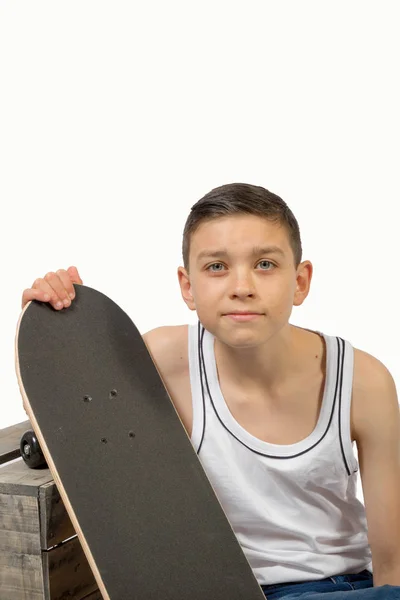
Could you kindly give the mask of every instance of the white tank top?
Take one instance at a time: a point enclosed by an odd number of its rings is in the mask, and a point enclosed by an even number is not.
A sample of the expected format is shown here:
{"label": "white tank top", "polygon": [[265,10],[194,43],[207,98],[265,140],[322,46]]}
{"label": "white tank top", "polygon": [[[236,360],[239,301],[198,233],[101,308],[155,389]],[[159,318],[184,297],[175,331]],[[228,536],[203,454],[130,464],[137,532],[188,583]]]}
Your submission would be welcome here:
{"label": "white tank top", "polygon": [[279,445],[265,442],[247,432],[235,419],[226,404],[219,385],[214,352],[214,337],[199,324],[189,326],[189,358],[193,411],[192,443],[231,525],[260,585],[316,580],[340,574],[357,573],[365,569],[372,571],[371,553],[367,537],[367,525],[364,506],[356,497],[358,463],[353,450],[350,431],[350,412],[353,372],[353,347],[344,340],[317,332],[325,339],[327,354],[325,389],[318,422],[313,432],[306,438],[292,445]]}

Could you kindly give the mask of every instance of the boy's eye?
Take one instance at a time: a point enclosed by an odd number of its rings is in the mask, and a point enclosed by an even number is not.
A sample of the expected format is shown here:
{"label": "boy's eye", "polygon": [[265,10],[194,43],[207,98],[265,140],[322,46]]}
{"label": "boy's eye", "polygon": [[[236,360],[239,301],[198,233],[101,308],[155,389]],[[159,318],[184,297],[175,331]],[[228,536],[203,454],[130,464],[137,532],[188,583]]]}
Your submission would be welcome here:
{"label": "boy's eye", "polygon": [[223,263],[213,263],[211,266],[210,264],[208,268],[207,266],[207,270],[209,270],[214,272],[218,272],[224,269],[224,265],[221,264]]}
{"label": "boy's eye", "polygon": [[266,260],[263,260],[258,263],[258,266],[261,266],[261,270],[273,270],[271,269],[275,266],[270,261]]}
{"label": "boy's eye", "polygon": [[[257,266],[261,268],[261,270],[272,270],[275,266],[274,264],[267,260],[263,260],[259,262]],[[225,266],[221,263],[213,263],[207,267],[207,270],[214,272],[220,272],[225,269]]]}

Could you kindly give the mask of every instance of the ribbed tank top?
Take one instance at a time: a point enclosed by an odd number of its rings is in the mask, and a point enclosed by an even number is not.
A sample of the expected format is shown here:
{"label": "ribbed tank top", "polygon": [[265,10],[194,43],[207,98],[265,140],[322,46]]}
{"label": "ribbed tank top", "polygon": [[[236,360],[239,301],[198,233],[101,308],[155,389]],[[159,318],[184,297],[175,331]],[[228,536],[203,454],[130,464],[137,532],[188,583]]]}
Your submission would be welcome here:
{"label": "ribbed tank top", "polygon": [[316,332],[324,338],[326,345],[326,373],[323,399],[316,427],[308,437],[291,445],[271,444],[253,436],[236,421],[226,404],[219,385],[214,350],[214,336],[199,325],[189,325],[189,358],[193,413],[192,443],[241,546],[260,585],[317,580],[340,574],[357,573],[365,569],[372,571],[371,553],[367,537],[367,525],[364,504],[356,497],[358,464],[353,448],[350,431],[350,413],[353,373],[353,348],[348,341]]}

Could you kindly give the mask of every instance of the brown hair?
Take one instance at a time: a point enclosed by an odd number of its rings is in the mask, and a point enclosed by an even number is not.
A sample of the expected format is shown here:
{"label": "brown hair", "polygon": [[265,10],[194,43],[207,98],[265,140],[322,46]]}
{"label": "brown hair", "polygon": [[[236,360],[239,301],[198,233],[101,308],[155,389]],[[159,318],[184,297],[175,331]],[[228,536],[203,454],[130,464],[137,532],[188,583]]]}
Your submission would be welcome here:
{"label": "brown hair", "polygon": [[193,205],[184,227],[182,247],[184,265],[187,270],[189,263],[190,241],[193,234],[202,222],[225,216],[239,214],[250,214],[262,217],[285,226],[289,235],[289,240],[294,256],[296,269],[302,258],[302,246],[298,222],[292,212],[283,199],[263,187],[240,183],[232,183],[215,188]]}

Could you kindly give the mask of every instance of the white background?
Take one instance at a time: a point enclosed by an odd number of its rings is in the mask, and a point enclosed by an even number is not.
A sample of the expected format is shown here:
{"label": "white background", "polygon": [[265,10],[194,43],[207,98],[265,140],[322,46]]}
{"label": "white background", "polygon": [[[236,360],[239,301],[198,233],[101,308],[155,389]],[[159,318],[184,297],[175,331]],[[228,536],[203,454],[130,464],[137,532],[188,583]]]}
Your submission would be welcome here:
{"label": "white background", "polygon": [[0,343],[1,361],[0,428],[25,419],[14,369],[14,338],[23,289],[48,271],[76,264],[85,283],[108,294],[127,311],[142,332],[162,324],[181,324],[195,319],[181,299],[175,270],[181,262],[181,234],[190,206],[214,186],[236,181],[260,184],[285,198],[300,222],[305,258],[312,260],[315,269],[310,296],[302,307],[293,310],[293,323],[347,338],[354,345],[379,357],[400,383],[399,322],[397,316],[400,105],[399,80],[400,43],[396,1],[277,1],[182,2],[22,1],[0,1],[0,169],[2,286]]}

